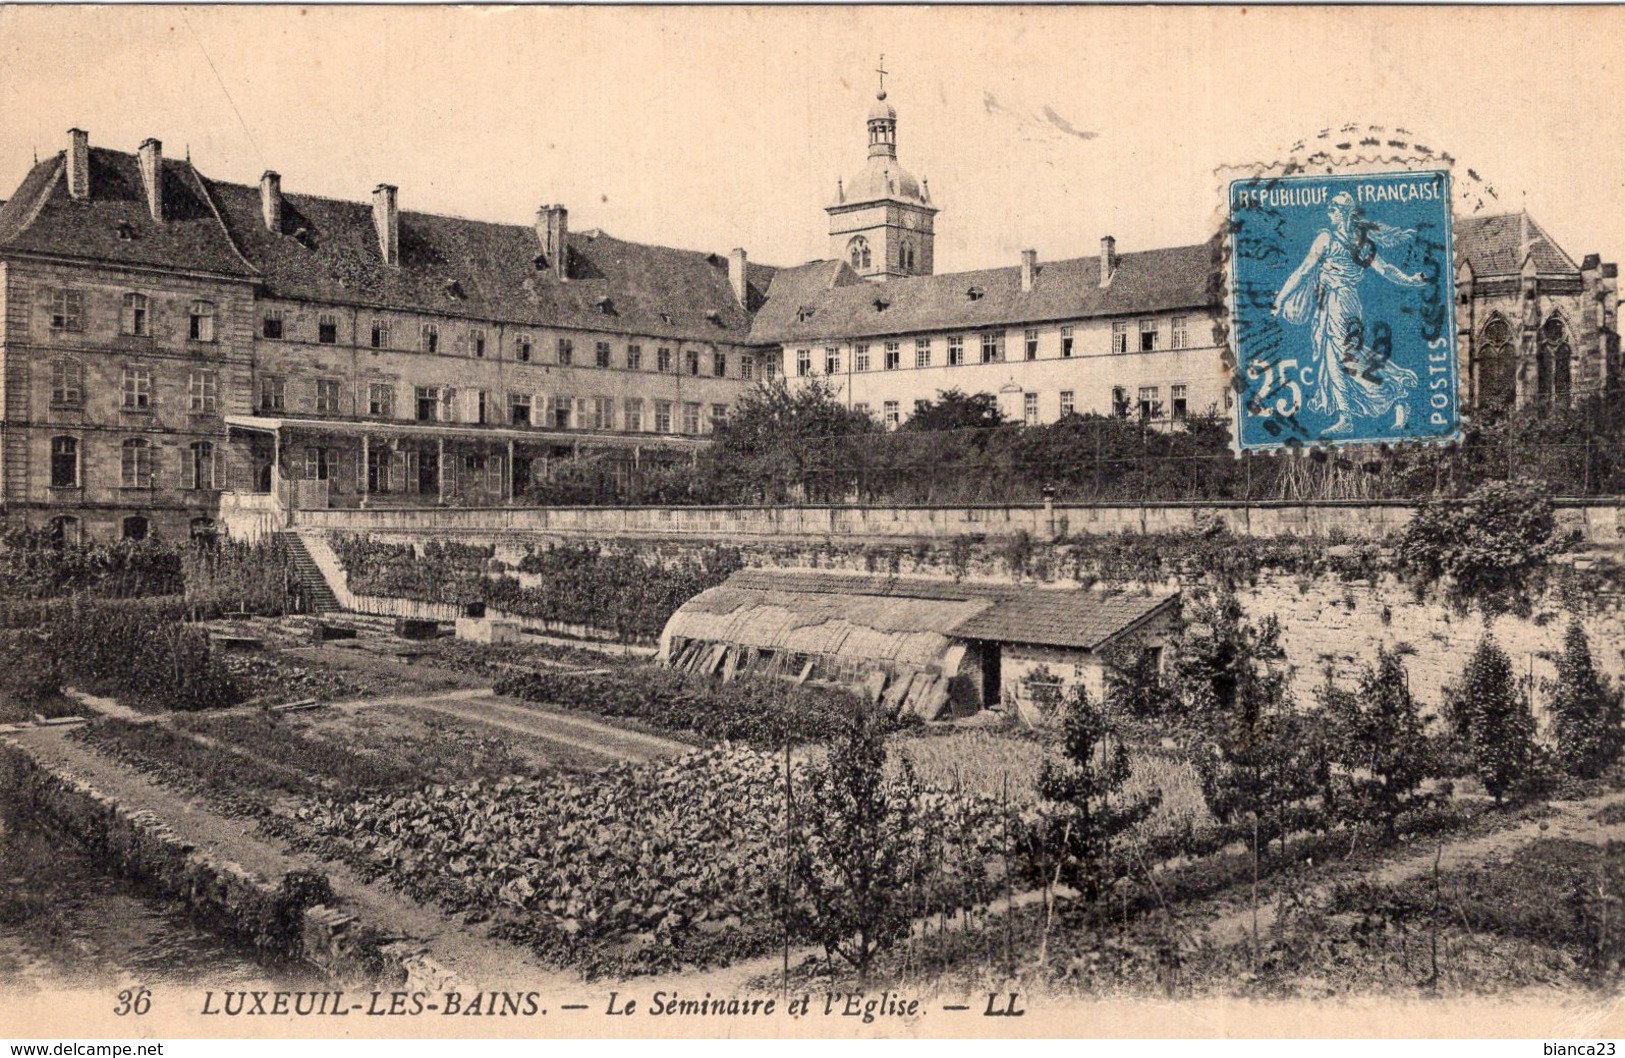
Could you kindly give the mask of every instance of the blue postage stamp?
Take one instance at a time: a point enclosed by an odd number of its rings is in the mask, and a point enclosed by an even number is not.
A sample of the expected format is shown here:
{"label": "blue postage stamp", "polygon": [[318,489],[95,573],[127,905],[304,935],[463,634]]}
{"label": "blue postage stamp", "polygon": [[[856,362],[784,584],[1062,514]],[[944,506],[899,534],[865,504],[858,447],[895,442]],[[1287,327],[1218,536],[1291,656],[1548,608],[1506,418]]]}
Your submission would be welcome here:
{"label": "blue postage stamp", "polygon": [[1343,445],[1459,438],[1458,391],[1449,172],[1439,170],[1238,179],[1230,184],[1231,280],[1238,449],[1255,450],[1322,444]]}

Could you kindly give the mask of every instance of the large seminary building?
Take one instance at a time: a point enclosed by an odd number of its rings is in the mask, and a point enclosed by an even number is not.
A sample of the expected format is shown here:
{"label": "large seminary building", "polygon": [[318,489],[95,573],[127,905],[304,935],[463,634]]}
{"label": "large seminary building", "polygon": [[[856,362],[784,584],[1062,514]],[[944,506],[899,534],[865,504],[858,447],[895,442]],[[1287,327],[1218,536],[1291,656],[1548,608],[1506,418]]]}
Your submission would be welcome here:
{"label": "large seminary building", "polygon": [[[86,133],[71,129],[65,151],[37,163],[0,210],[0,494],[7,522],[49,528],[65,540],[211,531],[225,506],[276,522],[296,508],[398,504],[496,505],[514,502],[584,453],[628,467],[687,457],[746,389],[782,373],[792,385],[822,379],[845,401],[894,426],[942,390],[995,393],[1007,417],[1033,424],[1089,412],[1169,422],[1230,407],[1222,347],[1223,249],[1216,243],[1138,251],[1102,237],[1098,256],[1046,262],[1031,250],[1007,267],[935,275],[936,205],[898,159],[897,114],[882,93],[866,119],[867,161],[828,207],[831,258],[781,270],[749,262],[743,249],[721,255],[642,244],[570,228],[564,206],[543,206],[529,225],[496,224],[406,211],[389,184],[354,202],[285,192],[274,171],[247,185],[215,181],[149,139],[133,154],[92,146]],[[1530,217],[1459,218],[1456,231],[1462,378],[1468,403],[1558,401],[1619,384],[1616,270],[1592,256],[1577,264]]]}

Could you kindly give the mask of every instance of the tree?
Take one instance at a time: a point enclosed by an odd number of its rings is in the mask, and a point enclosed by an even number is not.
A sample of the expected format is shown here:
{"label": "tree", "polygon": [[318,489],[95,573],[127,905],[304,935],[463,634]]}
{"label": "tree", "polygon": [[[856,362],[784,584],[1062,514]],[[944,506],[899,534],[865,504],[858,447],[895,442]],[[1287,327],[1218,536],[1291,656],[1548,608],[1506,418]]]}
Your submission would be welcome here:
{"label": "tree", "polygon": [[1313,796],[1318,789],[1316,769],[1308,754],[1313,745],[1310,720],[1297,712],[1287,684],[1278,623],[1271,615],[1255,625],[1245,620],[1234,595],[1226,590],[1196,605],[1189,625],[1176,642],[1170,669],[1172,691],[1192,726],[1193,758],[1208,807],[1222,824],[1251,819],[1261,840],[1289,831],[1288,809]]}
{"label": "tree", "polygon": [[1061,720],[1063,762],[1045,760],[1035,784],[1039,795],[1048,805],[1045,836],[1059,863],[1058,877],[1093,902],[1115,873],[1111,852],[1114,840],[1144,819],[1162,800],[1159,791],[1128,798],[1121,793],[1132,772],[1128,750],[1108,710],[1094,703],[1082,683],[1075,683],[1063,694],[1053,685],[1034,684],[1035,693],[1052,698],[1047,707]]}
{"label": "tree", "polygon": [[1594,667],[1587,637],[1578,620],[1572,620],[1566,631],[1563,652],[1557,662],[1557,678],[1548,684],[1552,715],[1552,730],[1559,762],[1566,773],[1581,778],[1597,778],[1616,761],[1625,747],[1625,708],[1622,704],[1622,692]]}
{"label": "tree", "polygon": [[1344,813],[1357,820],[1380,819],[1390,840],[1396,835],[1398,815],[1414,805],[1419,786],[1435,769],[1422,715],[1411,693],[1402,657],[1396,652],[1379,647],[1375,666],[1368,666],[1361,675],[1358,694],[1333,689],[1326,697],[1324,708],[1330,727],[1333,763],[1341,768],[1349,796]]}
{"label": "tree", "polygon": [[1424,503],[1402,533],[1396,553],[1400,563],[1425,584],[1450,576],[1450,597],[1462,606],[1476,599],[1488,614],[1527,606],[1526,587],[1530,577],[1565,546],[1555,535],[1555,517],[1550,498],[1527,482],[1496,482],[1483,484],[1464,500],[1436,498]]}
{"label": "tree", "polygon": [[737,400],[726,422],[718,424],[706,460],[721,493],[739,502],[785,503],[799,499],[838,499],[851,490],[856,476],[849,471],[859,452],[853,440],[872,437],[880,428],[867,414],[847,408],[836,397],[833,388],[823,379],[802,380],[793,390],[781,379],[763,383]]}
{"label": "tree", "polygon": [[1488,633],[1480,641],[1463,672],[1460,682],[1448,691],[1449,710],[1465,743],[1474,771],[1497,803],[1501,803],[1508,794],[1518,796],[1532,789],[1538,775],[1539,759],[1534,739],[1535,724],[1527,696],[1516,686],[1509,656]]}
{"label": "tree", "polygon": [[916,399],[914,412],[902,428],[914,432],[931,432],[994,428],[1005,424],[1005,417],[999,408],[995,394],[985,392],[969,395],[956,387],[945,391],[938,391],[938,400]]}
{"label": "tree", "polygon": [[927,874],[931,859],[916,823],[916,783],[906,762],[900,779],[892,784],[885,781],[885,726],[878,710],[866,703],[853,708],[830,743],[826,764],[812,767],[791,811],[790,873],[793,881],[792,924],[822,943],[828,954],[839,955],[856,969],[860,983],[865,982],[875,956],[909,933],[912,921],[910,881]]}

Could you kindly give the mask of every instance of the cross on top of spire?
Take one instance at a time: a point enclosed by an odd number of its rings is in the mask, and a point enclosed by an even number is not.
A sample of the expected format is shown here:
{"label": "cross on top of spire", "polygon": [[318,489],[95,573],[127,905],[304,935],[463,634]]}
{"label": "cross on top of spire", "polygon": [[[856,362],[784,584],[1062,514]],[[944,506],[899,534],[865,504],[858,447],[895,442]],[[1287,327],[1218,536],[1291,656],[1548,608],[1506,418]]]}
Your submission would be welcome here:
{"label": "cross on top of spire", "polygon": [[876,72],[879,74],[879,90],[877,94],[877,99],[886,100],[887,96],[884,86],[884,79],[887,73],[884,67],[884,56],[882,52],[880,58],[880,62]]}

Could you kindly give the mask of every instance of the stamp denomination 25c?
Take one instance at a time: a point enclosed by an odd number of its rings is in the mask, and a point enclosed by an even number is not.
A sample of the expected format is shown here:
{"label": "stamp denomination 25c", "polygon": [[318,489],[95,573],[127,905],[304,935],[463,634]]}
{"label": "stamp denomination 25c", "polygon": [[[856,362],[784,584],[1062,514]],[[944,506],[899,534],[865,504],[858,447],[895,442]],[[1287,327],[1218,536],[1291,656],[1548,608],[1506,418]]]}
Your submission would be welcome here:
{"label": "stamp denomination 25c", "polygon": [[1232,243],[1231,306],[1236,355],[1237,443],[1245,451],[1320,444],[1344,445],[1456,439],[1459,428],[1449,172],[1431,170],[1239,179],[1230,184],[1228,208]]}

